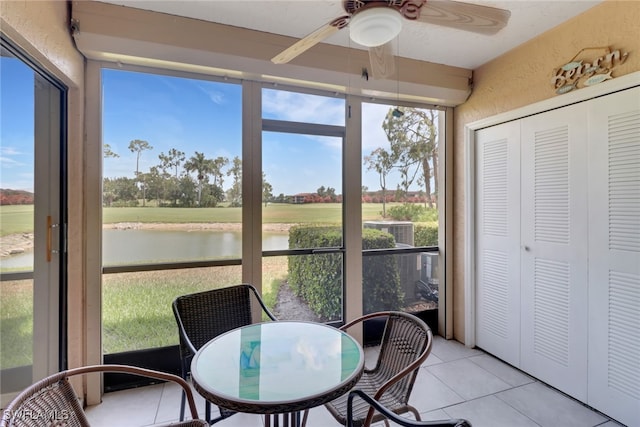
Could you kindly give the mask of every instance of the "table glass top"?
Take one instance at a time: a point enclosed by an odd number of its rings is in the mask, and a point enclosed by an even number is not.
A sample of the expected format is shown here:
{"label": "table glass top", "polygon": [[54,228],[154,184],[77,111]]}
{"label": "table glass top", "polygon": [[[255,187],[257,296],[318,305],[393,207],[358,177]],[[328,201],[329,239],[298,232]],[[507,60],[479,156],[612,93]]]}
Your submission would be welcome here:
{"label": "table glass top", "polygon": [[363,367],[364,359],[361,346],[349,335],[335,328],[316,323],[279,321],[251,325],[222,335],[203,346],[194,359],[192,366],[192,375],[195,382],[212,393],[235,400],[264,403],[293,401],[325,393],[336,388],[341,384],[359,374]]}

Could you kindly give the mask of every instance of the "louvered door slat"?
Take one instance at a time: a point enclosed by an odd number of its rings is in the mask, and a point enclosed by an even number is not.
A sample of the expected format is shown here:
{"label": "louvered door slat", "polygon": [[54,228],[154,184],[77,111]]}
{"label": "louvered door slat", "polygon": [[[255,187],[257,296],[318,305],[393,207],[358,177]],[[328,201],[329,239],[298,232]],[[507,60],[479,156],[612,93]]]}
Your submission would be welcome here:
{"label": "louvered door slat", "polygon": [[513,122],[476,132],[477,208],[477,250],[479,255],[477,265],[476,300],[476,322],[477,326],[476,343],[480,347],[515,365],[519,363],[520,294],[519,279],[519,231],[520,225],[519,202],[519,142],[520,138],[519,123]]}
{"label": "louvered door slat", "polygon": [[586,144],[587,134],[584,122],[587,106],[579,104],[554,111],[540,114],[522,120],[521,161],[522,187],[521,196],[522,212],[521,233],[522,245],[530,249],[522,251],[521,268],[522,325],[521,330],[521,368],[578,399],[586,399],[586,354],[587,345],[585,324],[587,320],[587,278],[586,269],[587,251],[587,199]]}
{"label": "louvered door slat", "polygon": [[640,425],[640,135],[640,88],[635,88],[595,100],[590,104],[589,119],[590,128],[589,161],[590,180],[589,279],[589,374],[588,403],[626,425]]}

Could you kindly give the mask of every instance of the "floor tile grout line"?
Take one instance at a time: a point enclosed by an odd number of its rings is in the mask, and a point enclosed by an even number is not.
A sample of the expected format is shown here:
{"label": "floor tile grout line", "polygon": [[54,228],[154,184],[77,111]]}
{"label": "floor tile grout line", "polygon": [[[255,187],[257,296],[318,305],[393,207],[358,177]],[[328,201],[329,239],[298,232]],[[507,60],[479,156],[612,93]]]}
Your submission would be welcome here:
{"label": "floor tile grout line", "polygon": [[[495,392],[494,394],[496,398],[526,418],[530,420],[535,424],[539,426],[541,425],[524,413],[517,408],[512,405],[508,402],[503,399],[499,396],[498,397],[498,393],[502,393],[506,391]],[[514,390],[523,387],[531,385],[532,384],[537,383],[540,381],[534,379],[534,382],[520,385],[513,388],[509,390]]]}
{"label": "floor tile grout line", "polygon": [[[467,400],[462,396],[461,396],[448,384],[440,378],[434,373],[430,371],[429,370],[429,374],[433,376],[456,396],[462,400],[463,402]],[[440,407],[438,408],[434,408],[433,410],[441,409],[444,407]],[[428,367],[422,367],[427,370]],[[429,412],[431,411],[426,411]]]}
{"label": "floor tile grout line", "polygon": [[[503,364],[509,368],[514,370],[524,375],[530,379],[530,381],[526,383],[522,384],[512,384],[502,377],[480,365],[473,360],[473,358],[482,356],[483,355],[472,356],[468,357],[469,361],[479,368],[488,373],[494,376],[509,386],[506,390],[528,384],[538,381],[536,379],[526,374],[522,371],[516,368],[509,364],[498,359],[491,355],[485,354],[488,356]],[[499,391],[494,393],[501,392]]]}
{"label": "floor tile grout line", "polygon": [[[561,395],[578,404],[588,411],[599,414],[604,419],[591,426],[594,427],[602,426],[610,422],[617,426],[620,424],[616,421],[572,397],[549,385],[536,379],[490,354],[480,350],[479,352],[458,357],[449,360],[445,360],[433,353],[441,362],[430,365],[423,365],[419,368],[425,368],[427,372],[443,385],[455,396],[461,400],[459,402],[443,406],[420,412],[421,417],[431,412],[440,411],[449,416],[452,408],[461,405],[491,396],[497,397],[499,401],[506,405],[520,415],[529,420],[536,426],[542,426],[511,404],[500,394],[505,393],[522,388],[537,383],[539,383],[549,388],[551,392]],[[432,372],[431,367],[440,367],[446,364],[458,362],[465,359],[470,359],[474,366],[504,382],[509,387],[488,394],[467,399],[462,396],[451,387],[449,383],[445,382],[441,377]],[[500,376],[479,364],[480,359],[477,357],[485,355],[525,375],[530,381],[526,383],[513,385],[505,380]],[[158,397],[157,404],[155,408],[151,405],[148,406],[149,412],[155,409],[155,413],[152,418],[154,423],[162,422],[166,422],[169,420],[160,420],[162,413],[161,409],[163,400],[173,391],[169,389],[167,384],[163,384]],[[264,418],[260,417],[258,422],[255,423],[256,427],[264,427]],[[454,354],[460,354],[454,352],[459,350],[452,347]],[[491,364],[487,366],[491,369]]]}
{"label": "floor tile grout line", "polygon": [[153,421],[155,422],[153,423],[158,423],[158,417],[163,396],[165,392],[165,390],[166,384],[163,384],[159,397],[157,404]]}
{"label": "floor tile grout line", "polygon": [[[481,399],[486,398],[490,396],[493,396],[505,404],[510,407],[519,414],[530,421],[537,426],[544,427],[531,418],[514,407],[504,400],[497,396],[497,394],[508,390],[503,390],[488,395],[480,396],[470,399],[466,400],[463,402],[452,404],[445,407],[439,408],[439,409],[443,410],[448,417],[453,418],[453,415],[448,412],[447,409],[451,408]],[[523,386],[512,387],[512,389],[522,387]]]}
{"label": "floor tile grout line", "polygon": [[[509,386],[508,388],[484,395],[475,397],[470,399],[467,399],[460,395],[454,390],[441,378],[433,372],[429,371],[431,375],[435,377],[440,381],[454,393],[464,401],[434,409],[432,410],[443,410],[447,416],[451,417],[451,413],[447,412],[447,408],[450,408],[490,396],[493,396],[538,426],[542,427],[542,426],[510,404],[499,397],[497,394],[501,393],[531,384],[538,381],[532,378],[533,381],[525,384],[517,385],[513,385],[507,382],[492,372],[479,365],[472,360],[468,360],[479,368],[497,378]],[[458,359],[452,360],[448,362],[444,362],[442,364],[457,361],[464,359],[470,359],[481,355],[471,355]],[[494,356],[488,355],[492,357]]]}
{"label": "floor tile grout line", "polygon": [[[507,403],[508,402],[505,402],[497,396],[493,395],[489,395],[485,396],[479,397],[476,399],[471,399],[466,401],[460,404],[462,404],[467,403],[478,399],[485,398],[489,396],[493,396],[495,397],[513,409],[519,414],[523,416],[525,418],[529,420],[535,425],[539,427],[544,427],[532,419],[528,416]],[[444,409],[443,409],[448,416],[451,417],[451,414]],[[450,405],[450,406],[446,408],[450,408],[457,405]]]}
{"label": "floor tile grout line", "polygon": [[[478,396],[468,399],[458,393],[446,382],[435,373],[430,370],[429,369],[429,373],[435,377],[443,384],[453,392],[456,396],[460,397],[463,401],[475,400],[475,399],[491,395],[500,392],[509,390],[515,387],[508,383],[499,377],[495,374],[489,371],[474,363],[474,365],[493,376],[500,381],[508,386],[506,389],[499,390],[495,392],[486,394],[487,395]],[[449,362],[446,362],[442,364],[434,365],[430,366],[440,366],[446,363],[455,362],[459,361],[464,359],[457,359]],[[474,361],[469,361],[472,363]],[[424,368],[429,368],[428,366]]]}

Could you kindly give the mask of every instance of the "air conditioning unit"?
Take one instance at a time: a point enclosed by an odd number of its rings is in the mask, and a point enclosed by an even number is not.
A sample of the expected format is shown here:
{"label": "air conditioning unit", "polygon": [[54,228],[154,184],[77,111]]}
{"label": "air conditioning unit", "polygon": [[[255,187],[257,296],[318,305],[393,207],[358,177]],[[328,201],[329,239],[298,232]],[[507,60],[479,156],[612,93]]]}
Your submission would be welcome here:
{"label": "air conditioning unit", "polygon": [[421,269],[420,278],[423,282],[431,284],[438,283],[438,266],[439,252],[422,252],[421,255]]}
{"label": "air conditioning unit", "polygon": [[393,235],[397,244],[404,244],[414,246],[414,226],[412,222],[406,221],[365,221],[363,225],[366,228],[371,228],[383,231]]}

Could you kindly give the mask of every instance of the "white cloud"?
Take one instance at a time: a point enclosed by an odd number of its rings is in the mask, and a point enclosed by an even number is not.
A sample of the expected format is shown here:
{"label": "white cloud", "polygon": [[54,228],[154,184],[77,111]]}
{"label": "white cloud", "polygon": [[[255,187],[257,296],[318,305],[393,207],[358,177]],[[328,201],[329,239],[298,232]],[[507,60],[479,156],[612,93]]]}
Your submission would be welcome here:
{"label": "white cloud", "polygon": [[380,147],[389,148],[389,142],[383,129],[382,126],[387,113],[392,106],[384,104],[363,103],[362,120],[362,152],[368,154],[375,149]]}
{"label": "white cloud", "polygon": [[19,155],[23,154],[23,153],[14,147],[10,146],[1,146],[0,149],[0,155],[5,156],[10,156]]}
{"label": "white cloud", "polygon": [[222,105],[226,103],[226,101],[224,93],[220,91],[215,89],[213,85],[197,82],[196,87],[208,97],[214,104],[218,105]]}
{"label": "white cloud", "polygon": [[341,98],[332,98],[324,96],[305,94],[280,90],[265,90],[263,93],[263,108],[265,116],[288,121],[337,125],[344,125],[345,115],[345,101]]}
{"label": "white cloud", "polygon": [[0,162],[4,168],[5,167],[17,166],[24,165],[14,159],[0,155]]}
{"label": "white cloud", "polygon": [[0,188],[6,189],[21,190],[32,192],[34,191],[34,177],[32,172],[26,172],[15,174],[8,174],[4,172],[0,175]]}

